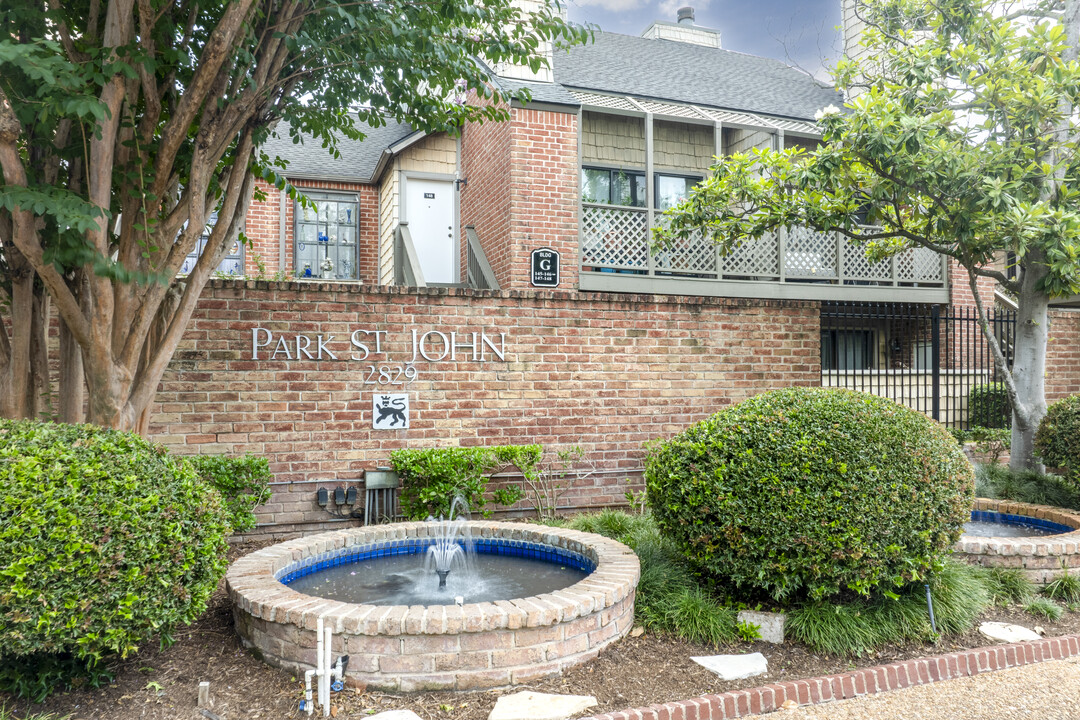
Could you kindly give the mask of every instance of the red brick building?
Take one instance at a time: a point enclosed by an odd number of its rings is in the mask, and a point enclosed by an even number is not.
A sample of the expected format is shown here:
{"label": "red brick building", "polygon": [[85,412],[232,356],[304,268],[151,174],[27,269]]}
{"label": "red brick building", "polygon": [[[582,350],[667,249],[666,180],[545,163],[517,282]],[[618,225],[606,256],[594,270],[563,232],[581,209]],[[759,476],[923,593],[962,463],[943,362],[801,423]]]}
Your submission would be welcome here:
{"label": "red brick building", "polygon": [[[822,326],[822,306],[844,301],[967,304],[966,278],[929,251],[915,250],[876,265],[838,236],[807,230],[783,231],[722,257],[703,237],[661,251],[649,248],[650,231],[719,156],[758,147],[789,147],[818,141],[814,112],[840,100],[803,73],[776,61],[722,50],[717,32],[694,25],[691,19],[652,25],[639,37],[602,33],[593,44],[554,54],[552,68],[537,76],[520,67],[498,68],[491,81],[510,91],[528,90],[531,101],[511,103],[507,122],[470,125],[457,135],[427,135],[393,123],[371,130],[364,142],[341,144],[339,159],[310,144],[294,144],[284,128],[265,150],[289,161],[287,176],[314,204],[306,207],[265,185],[266,201],[252,203],[244,230],[252,245],[231,255],[222,271],[247,278],[211,282],[159,393],[152,434],[184,452],[257,453],[271,458],[275,495],[259,514],[265,529],[286,533],[349,519],[351,506],[317,505],[316,489],[362,484],[364,471],[386,464],[393,448],[539,442],[553,448],[582,447],[594,468],[573,482],[561,501],[567,509],[618,503],[639,478],[644,440],[669,436],[732,402],[780,386],[833,384],[838,372],[870,379],[904,370],[924,383],[919,337],[899,345],[884,320],[851,329]],[[1054,396],[1080,391],[1079,314],[1055,312],[1049,389]]]}

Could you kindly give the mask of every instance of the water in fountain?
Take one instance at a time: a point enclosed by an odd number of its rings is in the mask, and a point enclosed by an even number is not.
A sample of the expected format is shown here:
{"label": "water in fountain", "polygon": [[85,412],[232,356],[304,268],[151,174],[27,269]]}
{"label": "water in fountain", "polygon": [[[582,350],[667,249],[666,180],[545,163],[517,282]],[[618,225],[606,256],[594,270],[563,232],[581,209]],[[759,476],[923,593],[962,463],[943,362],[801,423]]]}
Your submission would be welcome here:
{"label": "water in fountain", "polygon": [[468,506],[459,498],[454,500],[448,518],[428,519],[439,526],[434,543],[426,549],[422,559],[416,554],[393,555],[358,563],[337,565],[293,580],[288,586],[302,593],[339,601],[383,605],[452,605],[459,596],[466,602],[505,600],[549,592],[571,585],[586,576],[588,572],[560,562],[475,552],[468,524]]}
{"label": "water in fountain", "polygon": [[434,571],[439,580],[438,589],[445,589],[449,573],[454,569],[468,576],[473,574],[475,551],[472,546],[471,536],[465,523],[469,520],[467,505],[461,497],[455,497],[451,504],[448,518],[435,520],[429,517],[429,522],[438,522],[439,532],[434,543],[427,551],[424,564],[425,570],[429,572]]}

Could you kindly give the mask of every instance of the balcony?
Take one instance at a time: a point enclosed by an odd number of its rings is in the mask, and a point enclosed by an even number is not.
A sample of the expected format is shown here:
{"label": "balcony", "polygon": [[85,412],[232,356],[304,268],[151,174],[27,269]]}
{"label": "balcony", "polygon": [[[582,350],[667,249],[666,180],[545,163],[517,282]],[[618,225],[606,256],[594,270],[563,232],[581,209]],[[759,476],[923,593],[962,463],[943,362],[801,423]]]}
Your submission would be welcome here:
{"label": "balcony", "polygon": [[746,242],[724,257],[715,245],[698,234],[669,248],[649,252],[650,220],[661,223],[664,217],[645,208],[581,203],[581,290],[782,299],[884,301],[948,303],[946,258],[924,248],[912,249],[876,264],[868,261],[862,248],[850,244],[838,233],[822,233],[807,228],[783,229],[774,234]]}

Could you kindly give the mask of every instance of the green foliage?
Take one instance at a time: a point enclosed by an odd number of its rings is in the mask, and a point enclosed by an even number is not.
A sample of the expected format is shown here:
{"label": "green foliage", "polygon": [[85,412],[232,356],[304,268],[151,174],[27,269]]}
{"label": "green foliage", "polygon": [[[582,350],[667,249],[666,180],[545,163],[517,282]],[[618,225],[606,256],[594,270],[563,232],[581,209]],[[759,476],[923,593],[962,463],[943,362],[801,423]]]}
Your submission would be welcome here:
{"label": "green foliage", "polygon": [[967,430],[953,428],[949,429],[950,434],[962,445],[969,441],[974,443],[976,452],[989,456],[990,462],[996,464],[1000,458],[1011,447],[1011,431],[1007,428],[991,428],[979,426],[975,426]]}
{"label": "green foliage", "polygon": [[[471,511],[489,515],[491,511],[485,511],[488,476],[492,471],[507,465],[514,465],[525,475],[536,474],[544,449],[539,445],[510,445],[487,448],[449,448],[401,449],[391,452],[391,465],[402,478],[400,498],[402,511],[408,519],[423,519],[429,516],[448,517],[454,498],[461,497]],[[515,503],[524,496],[517,486],[497,490],[493,497],[496,503],[507,505]]]}
{"label": "green foliage", "polygon": [[992,601],[995,605],[1004,606],[1025,602],[1036,593],[1036,588],[1025,576],[1022,570],[1015,568],[988,568],[985,573],[984,583]]}
{"label": "green foliage", "polygon": [[136,435],[88,426],[0,420],[0,689],[39,698],[68,681],[77,672],[102,680],[108,658],[132,654],[142,642],[157,634],[166,643],[173,626],[193,621],[203,610],[225,568],[227,516],[219,494],[200,480],[190,466]]}
{"label": "green foliage", "polygon": [[1070,605],[1074,605],[1080,602],[1080,577],[1074,575],[1070,575],[1064,567],[1062,571],[1049,583],[1043,589],[1043,593],[1049,598],[1062,601]]}
{"label": "green foliage", "polygon": [[1036,433],[1035,440],[1035,450],[1047,466],[1067,469],[1069,479],[1080,484],[1080,395],[1074,395],[1058,401],[1050,405]]}
{"label": "green foliage", "polygon": [[253,529],[256,523],[254,508],[268,501],[271,495],[269,483],[272,478],[267,459],[249,454],[239,458],[217,455],[190,456],[186,458],[201,478],[217,490],[223,498],[233,532],[242,532]]}
{"label": "green foliage", "polygon": [[[923,583],[914,583],[894,593],[866,598],[854,598],[842,602],[834,600],[813,600],[790,609],[785,628],[792,638],[806,644],[816,651],[837,655],[862,655],[884,645],[908,641],[924,641],[933,639]],[[935,618],[939,631],[944,634],[961,633],[970,630],[978,616],[991,602],[981,569],[949,560],[943,563],[938,573],[929,579],[934,605]]]}
{"label": "green foliage", "polygon": [[995,465],[978,465],[976,469],[976,496],[994,499],[1004,499],[1033,504],[1047,505],[1080,511],[1080,488],[1059,476],[1028,471],[1014,471],[1007,467]]}
{"label": "green foliage", "polygon": [[662,535],[650,515],[633,515],[617,510],[605,509],[598,513],[577,515],[568,522],[570,528],[603,535],[622,542],[634,550],[640,560],[641,574],[636,592],[635,607],[636,621],[645,627],[657,631],[670,633],[688,641],[717,645],[736,641],[749,631],[737,627],[735,609],[719,601],[703,588],[687,563],[680,556],[673,544]]}
{"label": "green foliage", "polygon": [[974,385],[969,391],[968,398],[969,424],[973,426],[1004,429],[1011,427],[1012,405],[1009,399],[1007,389],[1004,383],[995,382]]}
{"label": "green foliage", "polygon": [[1061,606],[1046,598],[1040,597],[1033,597],[1023,605],[1024,611],[1030,614],[1040,616],[1051,621],[1056,621],[1060,619],[1064,611]]}
{"label": "green foliage", "polygon": [[726,409],[649,451],[645,473],[649,502],[658,525],[686,558],[717,578],[747,591],[765,591],[775,600],[789,603],[802,597],[823,598],[848,589],[867,596],[875,587],[900,587],[925,576],[957,540],[971,509],[973,477],[971,466],[947,431],[926,417],[886,399],[847,391],[794,388],[762,394]]}

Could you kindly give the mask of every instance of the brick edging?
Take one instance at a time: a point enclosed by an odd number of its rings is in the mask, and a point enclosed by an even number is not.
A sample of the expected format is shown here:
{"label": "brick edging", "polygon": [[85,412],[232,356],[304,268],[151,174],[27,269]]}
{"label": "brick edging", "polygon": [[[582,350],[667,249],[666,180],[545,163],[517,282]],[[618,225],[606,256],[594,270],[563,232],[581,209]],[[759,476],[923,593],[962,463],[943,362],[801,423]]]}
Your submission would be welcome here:
{"label": "brick edging", "polygon": [[843,673],[775,684],[592,716],[580,720],[723,720],[770,712],[778,709],[788,700],[795,700],[800,706],[813,705],[935,682],[1080,655],[1080,635],[1068,635],[1022,643],[992,646],[861,669]]}

